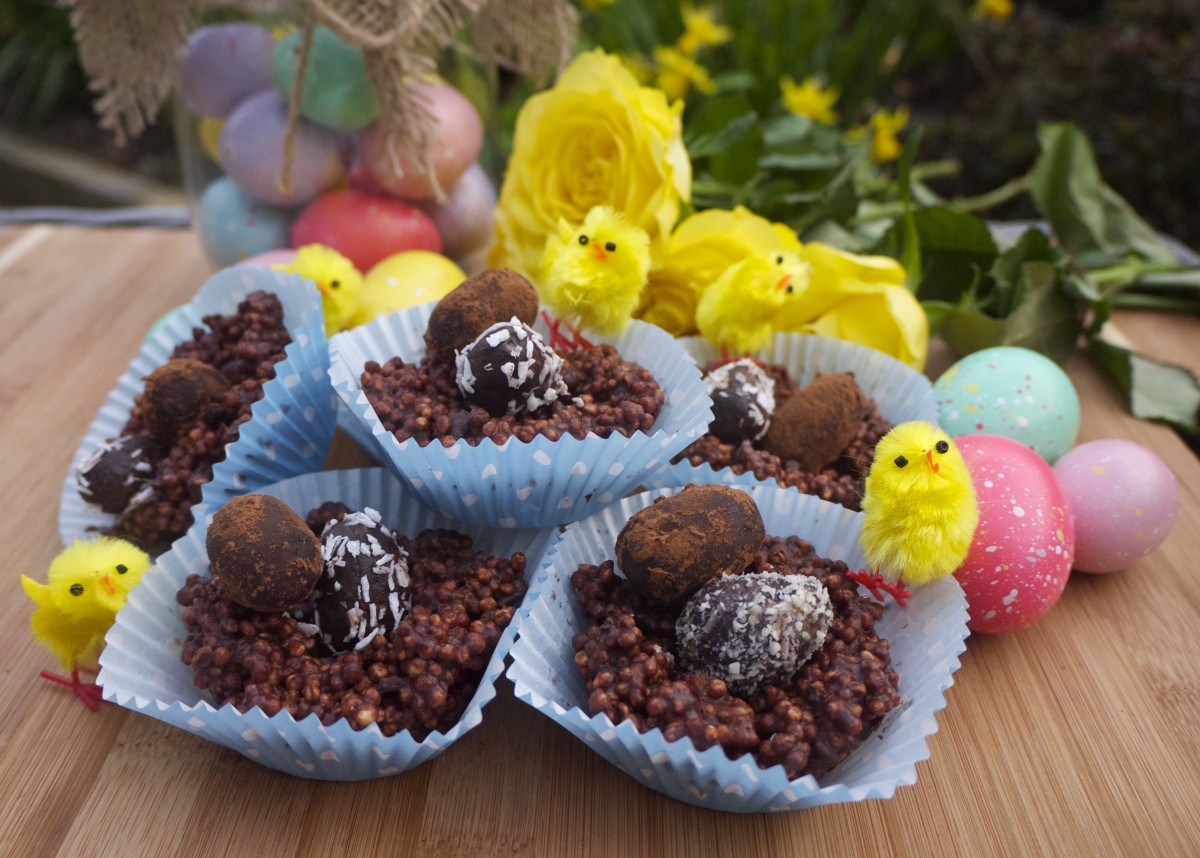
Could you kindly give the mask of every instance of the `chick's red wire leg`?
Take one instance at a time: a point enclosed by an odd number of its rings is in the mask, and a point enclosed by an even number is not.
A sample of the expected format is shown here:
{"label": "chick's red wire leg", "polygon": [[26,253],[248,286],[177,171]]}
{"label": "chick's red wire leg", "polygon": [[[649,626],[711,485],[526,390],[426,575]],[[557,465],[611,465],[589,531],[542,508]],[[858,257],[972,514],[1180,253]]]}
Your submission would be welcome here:
{"label": "chick's red wire leg", "polygon": [[879,572],[871,573],[864,569],[860,569],[856,572],[852,571],[846,573],[848,578],[855,581],[865,587],[876,600],[883,602],[885,593],[891,595],[899,606],[904,607],[912,594],[903,584],[902,580],[892,583],[887,582]]}
{"label": "chick's red wire leg", "polygon": [[85,682],[81,680],[77,669],[73,669],[70,678],[64,677],[47,670],[42,670],[39,674],[41,678],[72,689],[76,696],[92,711],[97,711],[102,700],[102,689],[95,683]]}

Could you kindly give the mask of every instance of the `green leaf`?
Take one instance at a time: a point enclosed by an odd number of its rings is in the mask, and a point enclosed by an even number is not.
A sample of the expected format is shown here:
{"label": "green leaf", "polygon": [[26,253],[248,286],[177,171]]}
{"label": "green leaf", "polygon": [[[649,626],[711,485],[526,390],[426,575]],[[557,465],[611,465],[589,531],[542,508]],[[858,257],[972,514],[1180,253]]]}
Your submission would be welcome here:
{"label": "green leaf", "polygon": [[1036,206],[1066,251],[1075,255],[1097,251],[1119,257],[1128,253],[1135,253],[1153,261],[1174,262],[1174,254],[1153,228],[1140,218],[1124,199],[1103,181],[1091,147],[1082,131],[1068,123],[1049,123],[1039,127],[1038,136],[1042,151],[1033,168],[1031,194]]}
{"label": "green leaf", "polygon": [[763,138],[758,115],[742,95],[731,95],[711,99],[704,103],[690,122],[685,144],[693,161],[701,162],[709,175],[715,180],[734,184],[747,182],[758,173],[758,160],[762,153]]}
{"label": "green leaf", "polygon": [[978,218],[949,209],[935,207],[915,210],[912,214],[912,222],[920,243],[921,273],[921,287],[919,296],[922,300],[947,301],[953,303],[959,301],[991,266],[997,255],[997,247],[985,223]]}
{"label": "green leaf", "polygon": [[[697,159],[723,154],[744,141],[757,124],[757,115],[752,111],[748,113],[715,120],[716,128],[710,132],[701,131],[698,133],[694,130],[690,133],[687,147],[690,157]],[[719,105],[712,110],[716,117],[726,117],[728,113]]]}
{"label": "green leaf", "polygon": [[1077,305],[1061,290],[1057,268],[1052,263],[1029,261],[1022,264],[1018,278],[1023,299],[1006,318],[997,318],[990,316],[972,303],[970,296],[942,311],[940,335],[957,354],[966,354],[993,346],[1019,346],[1041,352],[1057,362],[1063,360],[1074,350],[1083,328]]}
{"label": "green leaf", "polygon": [[1200,429],[1197,417],[1200,406],[1200,381],[1188,368],[1155,360],[1098,337],[1089,339],[1089,352],[1097,363],[1112,377],[1127,396],[1131,413],[1137,418],[1165,421],[1189,433],[1196,434]]}
{"label": "green leaf", "polygon": [[980,283],[975,292],[976,305],[993,318],[1006,318],[1025,298],[1027,283],[1025,272],[1026,263],[1036,261],[1053,263],[1057,261],[1057,255],[1051,247],[1048,237],[1039,230],[1029,229],[1024,232],[1012,246],[997,256],[988,273],[988,277]]}

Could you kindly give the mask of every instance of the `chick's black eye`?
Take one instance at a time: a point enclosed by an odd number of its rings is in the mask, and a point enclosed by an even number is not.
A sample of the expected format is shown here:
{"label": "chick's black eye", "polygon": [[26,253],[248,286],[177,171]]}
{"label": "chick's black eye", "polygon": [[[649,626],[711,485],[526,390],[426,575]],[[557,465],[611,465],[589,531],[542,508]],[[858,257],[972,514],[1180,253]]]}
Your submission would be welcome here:
{"label": "chick's black eye", "polygon": [[894,462],[897,467],[901,468],[905,467],[908,463],[907,458],[902,455],[895,457]]}
{"label": "chick's black eye", "polygon": [[943,454],[947,453],[949,449],[949,445],[947,441],[943,440],[940,440],[936,443],[935,448],[938,453]]}
{"label": "chick's black eye", "polygon": [[776,258],[776,264],[782,265],[784,261],[784,257],[782,255],[778,255]]}
{"label": "chick's black eye", "polygon": [[330,284],[331,288],[337,289],[340,285],[340,281],[335,279],[336,280],[332,280]]}
{"label": "chick's black eye", "polygon": [[578,239],[579,244],[585,246],[589,243],[589,239],[588,239],[587,235],[580,235]]}
{"label": "chick's black eye", "polygon": [[617,246],[615,242],[610,241],[605,243],[605,247],[606,251],[610,252],[614,252],[617,248]]}
{"label": "chick's black eye", "polygon": [[69,592],[74,596],[81,596],[84,591],[82,584],[77,583],[70,585]]}
{"label": "chick's black eye", "polygon": [[786,287],[786,292],[790,294],[794,292],[794,288],[795,287],[790,284]]}
{"label": "chick's black eye", "polygon": [[128,567],[124,564],[119,564],[115,567],[118,574],[124,574],[128,571]]}

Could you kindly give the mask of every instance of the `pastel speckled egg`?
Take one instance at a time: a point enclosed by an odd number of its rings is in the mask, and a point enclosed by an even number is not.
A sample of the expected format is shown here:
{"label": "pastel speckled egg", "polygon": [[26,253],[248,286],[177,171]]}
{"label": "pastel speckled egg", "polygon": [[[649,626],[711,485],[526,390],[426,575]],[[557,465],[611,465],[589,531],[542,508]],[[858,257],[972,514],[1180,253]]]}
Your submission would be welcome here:
{"label": "pastel speckled egg", "polygon": [[[350,45],[328,28],[318,25],[313,32],[303,78],[299,108],[301,114],[314,122],[340,129],[349,130],[360,128],[374,121],[379,116],[379,102],[372,82],[367,72],[362,49]],[[292,93],[302,51],[303,30],[296,30],[282,39],[275,48],[272,60],[272,70],[276,85],[285,98]]]}
{"label": "pastel speckled egg", "polygon": [[1019,347],[994,347],[968,355],[949,368],[933,385],[939,411],[939,424],[953,437],[982,433],[1008,437],[1030,447],[1052,464],[1074,444],[1079,429],[1080,411],[1078,395],[1068,376],[1055,362],[1037,352]]}
{"label": "pastel speckled egg", "polygon": [[954,574],[967,596],[970,630],[988,633],[1002,633],[1016,631],[1040,619],[1057,602],[1068,580],[1074,558],[1075,534],[1068,497],[1049,464],[1025,445],[1005,437],[983,434],[961,437],[957,442],[972,477],[979,510],[979,521],[971,547],[961,567]]}
{"label": "pastel speckled egg", "polygon": [[294,211],[264,203],[244,192],[237,184],[227,177],[221,177],[210,184],[201,195],[196,216],[196,226],[207,256],[219,265],[226,266],[271,250],[287,246],[289,225]]}
{"label": "pastel speckled egg", "polygon": [[1074,568],[1082,572],[1107,573],[1125,569],[1160,546],[1171,530],[1177,510],[1178,500],[1174,474],[1156,454],[1141,445],[1121,439],[1106,439],[1088,442],[1070,450],[1053,467],[1070,500],[1076,533],[1076,552]]}

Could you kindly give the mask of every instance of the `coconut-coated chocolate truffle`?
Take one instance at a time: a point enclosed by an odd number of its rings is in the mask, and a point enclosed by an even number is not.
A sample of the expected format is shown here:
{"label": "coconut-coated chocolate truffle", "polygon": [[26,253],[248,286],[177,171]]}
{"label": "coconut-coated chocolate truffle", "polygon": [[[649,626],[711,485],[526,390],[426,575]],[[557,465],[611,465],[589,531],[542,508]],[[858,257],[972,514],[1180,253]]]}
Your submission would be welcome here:
{"label": "coconut-coated chocolate truffle", "polygon": [[727,486],[694,484],[673,495],[661,497],[632,516],[618,535],[616,543],[616,561],[635,594],[647,607],[678,607],[709,580],[724,572],[739,572],[748,565],[765,538],[764,522],[753,500],[745,493]]}
{"label": "coconut-coated chocolate truffle", "polygon": [[453,359],[455,351],[474,341],[481,332],[494,323],[516,317],[530,326],[536,321],[539,303],[537,292],[528,280],[516,272],[506,269],[487,269],[469,278],[443,297],[433,309],[427,324],[425,339],[427,350],[430,354],[449,361]]}
{"label": "coconut-coated chocolate truffle", "polygon": [[213,576],[220,581],[228,597],[244,607],[263,612],[277,612],[287,610],[311,596],[322,572],[321,543],[301,517],[282,501],[267,495],[252,493],[231,499],[214,514],[206,536],[206,545]]}
{"label": "coconut-coated chocolate truffle", "polygon": [[316,586],[315,620],[321,639],[332,652],[339,653],[366,646],[377,634],[389,634],[412,606],[407,553],[398,544],[393,533],[382,524],[380,515],[375,509],[367,508],[360,512],[350,512],[341,519],[328,521],[321,539],[322,574]]}
{"label": "coconut-coated chocolate truffle", "polygon": [[766,683],[783,684],[821,647],[832,622],[833,614],[828,592],[818,579],[809,575],[784,575],[774,572],[720,575],[693,595],[676,620],[677,656],[681,669],[722,679],[734,694],[747,697]]}
{"label": "coconut-coated chocolate truffle", "polygon": [[223,394],[230,386],[228,379],[217,369],[201,361],[190,358],[176,358],[157,368],[146,377],[141,403],[142,419],[154,438],[167,447],[173,446],[177,437],[189,428],[196,419],[200,417],[210,402]]}
{"label": "coconut-coated chocolate truffle", "polygon": [[493,416],[536,411],[544,405],[567,396],[568,392],[562,373],[563,361],[532,328],[514,316],[507,322],[499,322],[488,327],[471,343],[456,354],[456,383],[467,402],[487,409]]}
{"label": "coconut-coated chocolate truffle", "polygon": [[761,446],[785,461],[794,460],[803,471],[815,472],[835,461],[856,437],[863,418],[864,398],[851,373],[819,375],[804,388],[779,405]]}
{"label": "coconut-coated chocolate truffle", "polygon": [[148,484],[153,477],[155,464],[161,453],[156,441],[145,435],[130,435],[107,440],[80,464],[77,474],[77,489],[85,503],[97,506],[105,513],[119,514],[147,499],[151,493]]}
{"label": "coconut-coated chocolate truffle", "polygon": [[760,366],[749,358],[743,358],[715,368],[706,374],[705,379],[712,402],[713,417],[708,430],[723,442],[736,445],[745,441],[756,442],[767,432],[775,406],[774,382]]}

